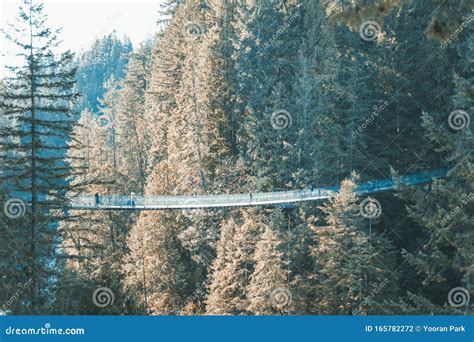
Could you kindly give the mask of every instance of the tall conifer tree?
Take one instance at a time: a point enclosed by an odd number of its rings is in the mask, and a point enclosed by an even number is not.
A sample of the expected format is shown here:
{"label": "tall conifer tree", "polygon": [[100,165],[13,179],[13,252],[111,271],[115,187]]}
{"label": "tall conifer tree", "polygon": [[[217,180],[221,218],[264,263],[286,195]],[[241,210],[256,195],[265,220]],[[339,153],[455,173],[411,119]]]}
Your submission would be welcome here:
{"label": "tall conifer tree", "polygon": [[17,196],[29,203],[27,216],[28,220],[26,242],[30,246],[27,255],[25,269],[32,281],[29,291],[30,301],[27,306],[35,313],[43,312],[49,304],[47,297],[48,289],[51,285],[51,278],[56,272],[51,268],[54,264],[57,244],[57,231],[53,229],[61,212],[49,208],[67,205],[66,192],[69,188],[68,178],[72,175],[69,165],[65,160],[77,118],[71,110],[77,95],[74,90],[76,70],[73,66],[73,54],[68,51],[59,55],[56,52],[59,46],[58,30],[53,30],[46,25],[46,16],[43,12],[43,5],[32,0],[24,0],[21,4],[17,20],[6,33],[6,38],[16,45],[19,50],[18,56],[23,57],[24,65],[9,67],[12,77],[8,78],[7,85],[3,93],[3,113],[13,124],[3,128],[2,136],[8,135],[13,138],[9,141],[2,140],[2,153],[0,157],[5,168],[2,179],[10,198]]}

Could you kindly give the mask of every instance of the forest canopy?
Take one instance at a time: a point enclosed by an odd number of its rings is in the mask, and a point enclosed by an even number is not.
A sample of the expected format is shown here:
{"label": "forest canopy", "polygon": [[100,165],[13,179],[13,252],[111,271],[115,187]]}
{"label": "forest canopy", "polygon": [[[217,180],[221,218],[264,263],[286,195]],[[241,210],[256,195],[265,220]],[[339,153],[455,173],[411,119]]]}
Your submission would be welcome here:
{"label": "forest canopy", "polygon": [[[47,25],[47,7],[36,0],[20,0],[18,21],[4,33],[18,48],[22,64],[9,67],[11,74],[0,82],[0,314],[155,315],[369,315],[472,314],[474,241],[473,142],[470,119],[474,103],[474,69],[473,2],[468,0],[356,0],[352,1],[298,0],[168,0],[156,5],[162,16],[153,37],[136,46],[114,32],[95,41],[91,48],[76,55],[70,51],[60,52],[60,31]],[[186,210],[140,210],[139,203],[159,200],[163,196],[224,196],[239,193],[249,197],[249,206]],[[331,192],[329,198],[273,205],[252,205],[252,200],[261,193],[312,192],[316,189]],[[126,198],[128,210],[102,210],[119,196]],[[402,180],[424,174],[442,175],[414,184]],[[92,201],[88,211],[73,206],[86,197]],[[385,192],[379,179],[393,183]]]}

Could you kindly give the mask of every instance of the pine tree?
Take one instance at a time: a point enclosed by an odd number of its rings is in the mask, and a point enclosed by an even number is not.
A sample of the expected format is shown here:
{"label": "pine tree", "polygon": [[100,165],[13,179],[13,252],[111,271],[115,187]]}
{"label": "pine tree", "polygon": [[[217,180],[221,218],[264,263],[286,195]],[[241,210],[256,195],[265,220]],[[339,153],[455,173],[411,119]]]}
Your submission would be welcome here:
{"label": "pine tree", "polygon": [[121,173],[126,174],[134,191],[143,194],[146,183],[147,161],[148,150],[150,149],[150,138],[147,127],[148,124],[145,117],[145,95],[148,88],[148,82],[150,67],[151,50],[153,41],[151,40],[146,42],[135,52],[130,55],[130,59],[127,69],[127,74],[120,92],[120,98],[117,111],[116,124],[116,143],[120,161],[118,167]]}
{"label": "pine tree", "polygon": [[59,46],[58,36],[59,31],[46,27],[46,16],[43,12],[43,5],[29,0],[25,0],[21,4],[17,21],[6,33],[6,38],[13,42],[20,50],[19,55],[24,58],[24,65],[9,68],[12,74],[3,93],[3,113],[12,124],[4,128],[2,136],[9,135],[12,139],[8,141],[2,140],[2,152],[1,159],[6,171],[2,175],[3,184],[10,197],[21,196],[31,205],[26,216],[28,220],[28,236],[25,241],[29,246],[29,251],[21,257],[28,262],[24,270],[32,280],[28,293],[30,300],[26,305],[34,313],[42,312],[50,303],[47,297],[55,271],[52,267],[54,263],[57,245],[57,231],[55,227],[61,214],[60,210],[48,209],[63,207],[67,202],[66,193],[69,188],[67,179],[73,174],[65,159],[73,133],[73,129],[76,119],[71,110],[77,95],[74,90],[76,70],[73,66],[73,56],[69,51],[57,56],[52,51]]}
{"label": "pine tree", "polygon": [[384,288],[383,298],[389,298],[396,288],[397,280],[391,261],[391,248],[388,242],[381,236],[371,235],[367,228],[367,223],[360,215],[360,209],[357,197],[354,192],[355,184],[352,180],[347,179],[342,182],[338,195],[320,208],[325,215],[326,225],[313,227],[317,244],[312,251],[316,266],[316,272],[314,276],[316,299],[314,303],[313,312],[321,314],[352,314],[353,310],[366,312],[381,296],[367,300],[371,293],[370,286],[378,287],[382,284],[390,284],[390,287]]}
{"label": "pine tree", "polygon": [[[173,18],[158,39],[153,51],[151,74],[145,102],[145,119],[149,123],[150,139],[147,163],[147,195],[213,192],[222,189],[223,184],[215,179],[228,175],[228,170],[220,166],[220,160],[231,166],[235,163],[237,123],[231,112],[235,102],[233,84],[230,79],[236,76],[229,59],[233,52],[231,43],[233,38],[231,11],[234,5],[230,3],[224,5],[217,1],[206,6],[191,2],[184,3],[175,9]],[[191,213],[173,213],[166,215],[151,213],[141,222],[149,228],[143,229],[146,241],[151,229],[158,229],[161,233],[165,228],[160,225],[168,225],[166,230],[183,249],[181,254],[156,249],[152,259],[165,263],[180,263],[188,258],[192,260],[182,274],[177,270],[176,277],[184,275],[189,286],[177,288],[173,291],[157,287],[150,289],[150,300],[167,295],[170,301],[165,308],[158,301],[153,304],[155,312],[166,312],[180,310],[181,301],[190,298],[197,301],[204,300],[192,295],[207,278],[210,265],[216,253],[215,243],[218,236],[219,220],[213,212],[196,211]],[[132,243],[130,255],[139,260],[140,244]],[[138,226],[132,231],[132,235],[139,236]],[[163,254],[169,254],[170,258],[164,258]],[[164,249],[173,246],[165,244]],[[171,255],[177,258],[173,262]],[[224,32],[225,24],[228,32]]]}
{"label": "pine tree", "polygon": [[[336,30],[338,45],[348,47],[341,62],[341,73],[344,77],[338,82],[345,88],[351,100],[341,107],[351,126],[348,132],[353,132],[351,155],[353,169],[360,173],[363,180],[368,180],[388,177],[391,166],[402,174],[425,171],[440,167],[440,156],[436,149],[436,144],[425,137],[421,115],[423,111],[450,111],[449,98],[453,90],[453,84],[450,79],[453,70],[460,68],[462,52],[439,48],[439,43],[427,37],[425,30],[432,14],[436,12],[439,4],[435,4],[430,1],[421,1],[414,6],[404,5],[396,16],[393,12],[388,12],[384,19],[376,14],[363,20],[374,20],[380,25],[381,33],[374,42],[368,42],[360,39],[358,25],[362,24],[359,18],[353,22],[352,31]],[[421,226],[409,216],[405,208],[407,199],[396,198],[392,192],[381,194],[378,198],[384,208],[390,208],[373,226],[375,233],[389,234],[393,244],[400,250],[416,251],[426,238]],[[420,281],[400,254],[395,260],[401,269],[400,287],[402,294]],[[440,73],[431,73],[433,69],[437,69]],[[372,12],[355,14],[363,16]]]}
{"label": "pine tree", "polygon": [[[447,177],[421,189],[402,193],[403,198],[407,198],[409,207],[408,212],[411,218],[423,228],[423,239],[418,250],[404,252],[404,256],[410,270],[416,270],[415,281],[407,289],[405,313],[421,312],[443,314],[467,310],[468,304],[450,308],[448,303],[450,290],[457,287],[465,288],[468,293],[473,294],[472,281],[474,273],[472,268],[473,260],[472,234],[474,187],[472,150],[474,141],[469,124],[469,117],[474,105],[473,91],[474,87],[472,72],[462,68],[462,73],[455,78],[456,90],[451,102],[452,116],[444,112],[423,113],[423,124],[427,137],[434,143],[444,163],[449,169]],[[466,58],[472,58],[474,50],[474,40],[471,35],[467,41],[469,49]]]}
{"label": "pine tree", "polygon": [[97,40],[92,44],[91,48],[80,55],[77,62],[78,66],[77,79],[77,83],[78,89],[82,96],[79,106],[80,110],[87,109],[95,113],[98,111],[99,99],[103,97],[106,90],[104,86],[106,81],[112,78],[118,80],[122,80],[125,75],[126,70],[125,68],[128,62],[128,55],[132,50],[132,44],[128,38],[120,39],[115,31]]}
{"label": "pine tree", "polygon": [[287,314],[292,312],[292,295],[288,285],[288,275],[282,260],[283,254],[280,250],[282,243],[277,234],[277,233],[267,226],[265,230],[257,244],[254,256],[255,265],[255,269],[250,278],[250,283],[248,289],[249,304],[248,310],[257,315],[264,315]]}
{"label": "pine tree", "polygon": [[178,314],[187,303],[195,284],[193,277],[193,264],[189,254],[183,247],[178,237],[178,227],[181,222],[176,222],[174,226],[169,224],[174,214],[148,214],[141,215],[137,223],[131,231],[128,243],[130,250],[125,263],[124,272],[126,276],[125,287],[139,293],[139,302],[147,314],[162,315]]}
{"label": "pine tree", "polygon": [[[121,292],[122,277],[121,273],[122,261],[126,251],[126,239],[129,229],[136,219],[136,215],[132,214],[107,211],[95,211],[84,215],[72,209],[69,213],[70,219],[59,227],[62,237],[61,249],[63,262],[60,266],[63,272],[58,287],[55,308],[64,313],[71,313],[76,309],[87,314],[121,312],[120,302],[103,310],[95,306],[91,299],[91,295],[96,288],[105,286],[111,289],[116,297],[126,297]],[[98,119],[92,112],[84,111],[76,129],[76,135],[83,148],[79,151],[73,151],[69,157],[73,160],[72,167],[83,172],[73,180],[74,190],[67,194],[72,198],[80,199],[82,195],[112,195],[130,192],[126,177],[115,170],[113,158],[113,147],[109,138],[110,122]],[[76,302],[71,302],[70,291],[77,292]]]}
{"label": "pine tree", "polygon": [[297,77],[294,82],[293,91],[294,104],[291,110],[294,115],[295,134],[296,138],[294,155],[299,156],[292,166],[292,173],[296,178],[296,185],[300,187],[329,185],[347,175],[351,171],[344,164],[349,159],[345,147],[347,138],[343,118],[340,111],[336,106],[344,90],[338,83],[341,66],[332,56],[337,55],[342,57],[337,49],[333,29],[325,15],[324,8],[320,2],[308,1],[303,1],[298,11],[302,12],[304,29],[297,33],[302,36],[297,63]]}
{"label": "pine tree", "polygon": [[237,225],[233,218],[230,218],[229,220],[221,225],[221,231],[220,238],[217,244],[217,255],[212,264],[209,287],[209,294],[206,303],[207,313],[220,315],[234,313],[235,309],[229,300],[233,294],[233,279],[228,279],[233,276],[229,266],[233,263],[233,246],[232,242],[234,238],[237,226]]}
{"label": "pine tree", "polygon": [[211,22],[213,25],[212,30],[205,37],[208,50],[205,57],[207,64],[202,71],[205,72],[206,82],[208,86],[207,93],[207,101],[209,104],[209,111],[214,119],[212,122],[214,133],[218,138],[213,141],[209,141],[211,153],[217,154],[217,158],[222,159],[230,156],[233,157],[237,156],[238,150],[237,134],[238,134],[240,117],[237,102],[237,73],[235,61],[236,47],[239,41],[239,33],[236,27],[239,20],[238,11],[239,4],[235,1],[225,0],[212,3],[215,13]]}
{"label": "pine tree", "polygon": [[118,158],[117,129],[119,98],[119,83],[113,77],[104,83],[105,91],[103,98],[97,99],[99,104],[99,113],[97,114],[99,118],[99,124],[108,137],[106,144],[110,146],[112,165],[114,171],[118,171]]}
{"label": "pine tree", "polygon": [[[27,240],[23,235],[23,225],[28,225],[27,218],[17,218],[13,220],[2,214],[0,217],[0,272],[3,275],[0,278],[0,302],[3,303],[0,310],[6,314],[13,313],[30,313],[28,306],[28,298],[23,296],[14,300],[10,300],[17,293],[19,283],[24,284],[28,279],[28,274],[24,273],[25,258],[28,252]],[[2,203],[2,212],[5,207],[3,206],[9,199],[7,188],[3,178],[4,177],[0,177],[0,203]],[[8,127],[12,124],[3,113],[3,99],[0,95],[0,128],[2,133]],[[8,149],[4,147],[4,144],[12,141],[11,137],[2,135],[0,138],[0,155],[7,155]],[[2,163],[0,166],[0,175],[8,174],[8,170]],[[2,80],[0,83],[0,94],[5,94],[5,86]]]}
{"label": "pine tree", "polygon": [[[291,173],[294,163],[295,126],[291,123],[296,121],[298,113],[292,112],[291,107],[291,85],[294,78],[296,65],[294,58],[294,53],[297,49],[300,37],[297,33],[301,25],[301,20],[294,12],[298,13],[298,8],[287,10],[280,9],[275,2],[259,2],[250,8],[251,15],[244,21],[245,27],[245,33],[237,54],[237,66],[239,70],[238,89],[243,119],[242,127],[239,139],[245,142],[241,154],[250,167],[250,174],[253,178],[253,190],[275,190],[294,186],[294,180]],[[289,23],[289,27],[285,30],[280,29],[282,25]],[[280,128],[279,123],[284,123]]]}
{"label": "pine tree", "polygon": [[207,314],[230,315],[248,314],[248,309],[249,301],[247,294],[249,283],[249,278],[253,271],[255,266],[254,253],[257,240],[260,234],[261,226],[254,218],[255,210],[247,212],[242,212],[243,216],[236,222],[232,218],[222,226],[222,234],[217,249],[217,256],[212,266],[211,280],[209,287],[209,294],[206,303]]}

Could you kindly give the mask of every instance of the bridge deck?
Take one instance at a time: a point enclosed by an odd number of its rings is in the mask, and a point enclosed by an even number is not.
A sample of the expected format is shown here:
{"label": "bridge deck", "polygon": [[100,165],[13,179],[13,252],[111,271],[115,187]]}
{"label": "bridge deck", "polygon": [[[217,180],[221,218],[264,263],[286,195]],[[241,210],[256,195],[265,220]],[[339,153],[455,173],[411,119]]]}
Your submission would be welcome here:
{"label": "bridge deck", "polygon": [[[333,197],[338,193],[338,187],[325,187],[327,188],[306,189],[289,191],[239,194],[217,195],[175,196],[134,196],[132,201],[130,196],[125,195],[101,196],[100,200],[100,204],[96,207],[94,196],[80,196],[72,199],[69,208],[77,210],[156,210],[179,209],[198,209],[232,207],[257,206],[266,206],[273,207],[295,205],[300,202],[314,201],[326,199]],[[362,195],[391,190],[397,186],[396,181],[392,179],[372,181],[359,185],[356,190],[357,194]],[[409,185],[413,185],[430,182],[434,179],[443,177],[447,174],[445,169],[430,172],[414,174],[400,178],[401,183]]]}

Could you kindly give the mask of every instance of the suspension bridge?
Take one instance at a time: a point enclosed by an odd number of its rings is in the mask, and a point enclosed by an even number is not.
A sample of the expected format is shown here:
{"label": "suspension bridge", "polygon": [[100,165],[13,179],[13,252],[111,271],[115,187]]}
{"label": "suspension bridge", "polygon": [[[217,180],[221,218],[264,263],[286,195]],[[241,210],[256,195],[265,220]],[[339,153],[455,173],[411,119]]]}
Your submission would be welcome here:
{"label": "suspension bridge", "polygon": [[[328,199],[336,196],[339,190],[339,186],[274,192],[215,195],[162,196],[140,196],[122,195],[100,196],[98,205],[94,195],[88,196],[79,196],[72,199],[68,208],[76,210],[139,210],[204,209],[234,207],[262,206],[273,207],[294,207],[298,203]],[[383,180],[376,180],[363,183],[357,186],[356,191],[357,195],[366,195],[395,189],[398,183],[411,186],[430,182],[436,179],[444,177],[447,172],[446,168],[433,171],[402,176],[397,180],[392,178]]]}

